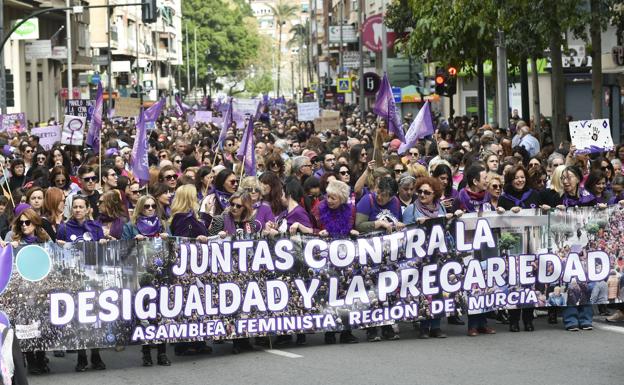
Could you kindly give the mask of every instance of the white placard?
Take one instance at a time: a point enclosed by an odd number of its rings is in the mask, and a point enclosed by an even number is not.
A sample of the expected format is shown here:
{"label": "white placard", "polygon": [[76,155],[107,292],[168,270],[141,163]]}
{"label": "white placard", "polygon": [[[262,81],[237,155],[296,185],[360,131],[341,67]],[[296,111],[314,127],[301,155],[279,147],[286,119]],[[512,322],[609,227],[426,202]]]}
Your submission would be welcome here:
{"label": "white placard", "polygon": [[40,323],[39,321],[35,321],[33,324],[23,325],[17,324],[15,328],[15,332],[17,337],[22,340],[35,338],[39,338],[41,336]]}
{"label": "white placard", "polygon": [[614,144],[611,134],[610,124],[608,119],[597,119],[593,120],[570,121],[569,127],[572,144],[576,146],[576,153],[593,153],[613,150]]}
{"label": "white placard", "polygon": [[202,111],[198,110],[195,114],[195,122],[197,123],[201,122],[202,123],[208,123],[212,122],[212,111]]}
{"label": "white placard", "polygon": [[49,151],[55,143],[61,141],[61,127],[58,125],[51,125],[53,126],[37,127],[33,127],[31,130],[31,134],[40,137],[39,144],[45,149],[43,150]]}
{"label": "white placard", "polygon": [[318,102],[307,102],[305,103],[297,103],[298,121],[312,121],[320,117],[320,111]]}
{"label": "white placard", "polygon": [[234,113],[239,114],[244,117],[245,116],[252,116],[256,113],[260,99],[235,99],[233,102],[233,109]]}
{"label": "white placard", "polygon": [[79,116],[65,115],[64,120],[62,133],[61,138],[61,144],[76,145],[80,146],[83,144],[84,134],[84,130],[86,123],[86,117]]}
{"label": "white placard", "polygon": [[30,42],[25,43],[25,56],[26,60],[41,59],[46,59],[52,57],[52,48],[50,40],[37,40]]}

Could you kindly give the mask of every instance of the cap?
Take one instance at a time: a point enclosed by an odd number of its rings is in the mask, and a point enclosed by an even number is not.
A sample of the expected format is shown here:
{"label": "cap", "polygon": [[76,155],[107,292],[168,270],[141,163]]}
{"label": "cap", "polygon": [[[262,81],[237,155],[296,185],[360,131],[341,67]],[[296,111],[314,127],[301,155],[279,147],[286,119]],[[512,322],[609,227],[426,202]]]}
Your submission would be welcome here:
{"label": "cap", "polygon": [[394,151],[398,150],[401,144],[402,143],[400,139],[394,139],[390,142],[389,146],[389,150]]}
{"label": "cap", "polygon": [[15,216],[17,218],[27,209],[31,208],[32,207],[28,204],[26,203],[21,203],[17,205],[14,210]]}

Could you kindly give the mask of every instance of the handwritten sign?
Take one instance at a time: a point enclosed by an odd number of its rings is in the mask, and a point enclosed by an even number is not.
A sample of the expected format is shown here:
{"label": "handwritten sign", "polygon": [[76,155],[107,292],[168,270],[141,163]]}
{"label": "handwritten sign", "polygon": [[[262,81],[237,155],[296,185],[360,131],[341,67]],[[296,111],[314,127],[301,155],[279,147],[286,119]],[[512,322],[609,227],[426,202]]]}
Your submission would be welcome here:
{"label": "handwritten sign", "polygon": [[40,137],[39,143],[46,151],[50,150],[54,144],[61,141],[61,127],[58,125],[54,125],[50,126],[40,127],[35,127],[31,129],[31,134]]}
{"label": "handwritten sign", "polygon": [[86,123],[86,117],[79,116],[65,115],[65,116],[61,138],[61,143],[71,145],[77,145],[79,146],[83,144],[84,134],[84,130]]}
{"label": "handwritten sign", "polygon": [[198,123],[208,123],[212,122],[212,111],[205,111],[197,110],[195,114],[195,122]]}
{"label": "handwritten sign", "polygon": [[593,153],[613,150],[614,144],[611,134],[610,124],[608,119],[597,119],[593,120],[589,120],[573,121],[569,123],[569,127],[572,144],[576,146],[576,153]]}
{"label": "handwritten sign", "polygon": [[115,100],[115,116],[122,117],[134,117],[138,115],[140,108],[140,100],[137,98],[121,97]]}
{"label": "handwritten sign", "polygon": [[23,132],[27,127],[26,118],[24,112],[20,113],[15,113],[0,115],[1,119],[0,124],[1,124],[0,131],[5,132],[12,133],[16,133]]}
{"label": "handwritten sign", "polygon": [[313,121],[320,117],[320,111],[318,102],[306,102],[304,103],[297,103],[298,121]]}

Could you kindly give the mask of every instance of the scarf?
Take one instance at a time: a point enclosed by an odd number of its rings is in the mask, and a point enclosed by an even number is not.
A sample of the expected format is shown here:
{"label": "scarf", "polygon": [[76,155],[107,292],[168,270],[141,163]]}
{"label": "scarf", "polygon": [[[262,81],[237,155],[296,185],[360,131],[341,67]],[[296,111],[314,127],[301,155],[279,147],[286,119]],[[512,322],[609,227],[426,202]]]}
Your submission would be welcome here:
{"label": "scarf", "polygon": [[326,198],[318,205],[320,222],[324,225],[325,228],[332,237],[345,236],[349,234],[351,230],[352,210],[352,205],[347,203],[340,205],[337,209],[332,209],[328,206]]}
{"label": "scarf", "polygon": [[526,207],[523,202],[528,199],[531,195],[533,191],[533,190],[529,188],[523,193],[522,194],[520,198],[517,198],[513,195],[511,193],[503,192],[502,197],[503,197],[513,202],[515,206],[523,208],[531,208],[535,208],[535,204],[531,204],[530,207]]}
{"label": "scarf", "polygon": [[162,224],[160,218],[157,216],[145,217],[147,216],[139,216],[136,222],[136,226],[140,234],[147,237],[153,237],[158,235],[162,228]]}
{"label": "scarf", "polygon": [[215,189],[214,191],[216,199],[221,209],[221,211],[217,212],[217,211],[214,213],[220,213],[228,207],[229,207],[229,200],[232,194],[231,194],[224,192]]}
{"label": "scarf", "polygon": [[478,193],[473,192],[465,188],[459,192],[458,197],[460,203],[460,207],[464,209],[469,212],[483,211],[483,205],[489,202],[491,198],[490,194],[485,190]]}
{"label": "scarf", "polygon": [[94,221],[90,220],[86,220],[80,225],[76,220],[72,218],[65,223],[66,238],[71,242],[82,241],[99,241],[101,237],[102,230],[100,225]]}
{"label": "scarf", "polygon": [[565,192],[563,196],[562,204],[567,207],[582,206],[588,206],[591,202],[596,200],[595,196],[583,188],[578,188],[578,197],[574,197],[570,196]]}
{"label": "scarf", "polygon": [[436,202],[433,209],[429,207],[424,205],[417,199],[414,203],[415,209],[421,213],[428,218],[435,218],[441,215],[439,213],[440,211],[440,204]]}
{"label": "scarf", "polygon": [[28,244],[31,244],[40,243],[39,239],[33,234],[32,234],[22,238],[22,241]]}

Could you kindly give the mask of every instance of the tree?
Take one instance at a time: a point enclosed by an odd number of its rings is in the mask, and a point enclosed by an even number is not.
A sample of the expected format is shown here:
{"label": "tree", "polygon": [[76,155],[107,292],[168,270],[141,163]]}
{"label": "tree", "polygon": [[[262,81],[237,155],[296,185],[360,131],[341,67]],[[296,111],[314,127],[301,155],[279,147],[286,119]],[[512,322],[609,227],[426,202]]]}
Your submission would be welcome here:
{"label": "tree", "polygon": [[274,16],[278,29],[278,48],[277,71],[277,88],[276,97],[279,97],[280,93],[281,69],[281,62],[282,40],[282,29],[284,24],[288,21],[296,17],[297,13],[298,7],[294,5],[289,5],[281,0],[275,7],[270,5],[269,6]]}
{"label": "tree", "polygon": [[299,44],[299,52],[302,56],[303,47],[305,47],[306,63],[306,67],[308,79],[308,83],[312,83],[312,76],[310,48],[310,21],[306,20],[304,24],[297,24],[292,27],[290,31],[293,35],[292,39],[289,41],[289,45],[292,41],[292,45]]}
{"label": "tree", "polygon": [[263,74],[258,74],[245,80],[245,90],[251,94],[252,96],[256,96],[260,94],[265,94],[269,92],[273,89],[273,79],[269,73],[261,73]]}

